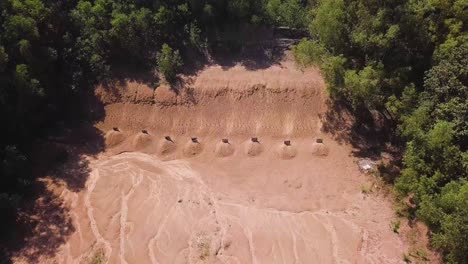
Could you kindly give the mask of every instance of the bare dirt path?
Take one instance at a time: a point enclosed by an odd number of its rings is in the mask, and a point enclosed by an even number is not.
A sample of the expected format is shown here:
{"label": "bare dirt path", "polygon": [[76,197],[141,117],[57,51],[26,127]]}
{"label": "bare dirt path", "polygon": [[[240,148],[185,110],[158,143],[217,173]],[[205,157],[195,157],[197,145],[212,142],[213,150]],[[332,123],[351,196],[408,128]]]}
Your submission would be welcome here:
{"label": "bare dirt path", "polygon": [[[332,263],[401,263],[408,246],[389,226],[395,216],[388,198],[361,193],[362,186],[369,183],[368,176],[361,174],[351,154],[350,146],[339,144],[322,131],[321,118],[326,110],[323,80],[317,70],[311,69],[302,72],[294,68],[290,60],[263,70],[249,71],[241,66],[225,69],[214,66],[207,68],[197,76],[186,80],[186,84],[176,92],[162,86],[154,90],[146,85],[130,82],[119,89],[98,88],[97,93],[105,105],[106,119],[96,126],[106,134],[107,151],[95,159],[89,158],[91,171],[84,190],[75,193],[65,188],[57,188],[69,207],[75,230],[53,258],[43,258],[42,263],[90,263],[99,259],[112,263]],[[324,139],[324,144],[317,147],[316,138]],[[259,142],[252,142],[252,137],[257,137]]]}

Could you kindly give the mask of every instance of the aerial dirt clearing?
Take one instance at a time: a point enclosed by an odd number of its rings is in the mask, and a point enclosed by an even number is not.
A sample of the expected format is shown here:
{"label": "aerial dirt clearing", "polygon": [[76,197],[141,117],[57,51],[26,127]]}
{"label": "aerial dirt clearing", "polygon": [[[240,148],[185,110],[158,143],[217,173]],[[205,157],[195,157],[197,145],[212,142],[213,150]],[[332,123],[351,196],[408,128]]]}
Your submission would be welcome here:
{"label": "aerial dirt clearing", "polygon": [[[50,184],[50,188],[59,194],[69,208],[74,229],[54,256],[41,259],[41,263],[91,263],[96,260],[111,263],[328,263],[401,263],[408,246],[402,237],[392,231],[390,224],[395,218],[389,197],[364,194],[361,187],[369,183],[369,176],[360,173],[350,146],[338,143],[322,129],[327,97],[320,73],[314,69],[299,71],[288,58],[280,64],[257,70],[248,70],[240,65],[226,69],[219,66],[208,67],[195,76],[184,78],[182,85],[172,89],[164,85],[154,89],[144,84],[129,81],[118,87],[98,87],[95,92],[105,106],[105,119],[96,125],[105,135],[107,150],[94,158],[88,157],[90,170],[84,190],[74,192],[59,184]],[[25,261],[19,255],[17,261]]]}

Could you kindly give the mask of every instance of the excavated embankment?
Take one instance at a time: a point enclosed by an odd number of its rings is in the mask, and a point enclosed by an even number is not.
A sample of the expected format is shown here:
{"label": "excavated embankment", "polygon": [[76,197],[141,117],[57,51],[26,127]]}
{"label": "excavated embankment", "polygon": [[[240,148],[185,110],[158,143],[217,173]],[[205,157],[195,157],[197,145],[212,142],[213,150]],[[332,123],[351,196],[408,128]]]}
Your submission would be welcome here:
{"label": "excavated embankment", "polygon": [[109,130],[113,127],[119,127],[123,132],[134,133],[146,128],[154,134],[171,134],[182,135],[186,134],[232,136],[240,135],[293,136],[310,136],[316,134],[320,128],[320,120],[319,115],[325,111],[324,102],[323,82],[317,71],[311,70],[306,73],[291,69],[282,68],[276,66],[271,69],[250,72],[240,68],[225,70],[216,67],[206,70],[193,80],[186,79],[185,87],[175,90],[163,85],[155,89],[142,84],[130,83],[126,86],[109,89],[99,86],[97,93],[106,105],[106,117],[104,122],[98,126],[105,131]]}

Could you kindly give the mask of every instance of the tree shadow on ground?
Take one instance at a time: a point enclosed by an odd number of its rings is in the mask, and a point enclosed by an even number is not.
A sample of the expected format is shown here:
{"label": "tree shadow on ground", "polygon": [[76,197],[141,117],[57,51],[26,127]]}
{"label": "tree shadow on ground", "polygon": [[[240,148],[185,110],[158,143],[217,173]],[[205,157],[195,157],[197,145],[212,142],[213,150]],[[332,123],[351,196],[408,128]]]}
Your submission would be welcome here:
{"label": "tree shadow on ground", "polygon": [[249,24],[236,24],[210,31],[207,37],[208,43],[207,50],[203,52],[184,51],[188,60],[183,70],[184,75],[194,75],[208,65],[218,65],[226,70],[235,66],[240,65],[251,71],[265,69],[275,65],[279,65],[284,56],[285,52],[293,45],[297,44],[301,39],[307,35],[302,32],[298,33],[293,29],[280,29],[272,27],[268,27]]}
{"label": "tree shadow on ground", "polygon": [[150,67],[138,68],[127,65],[117,65],[113,67],[112,73],[107,83],[110,84],[116,84],[121,86],[123,84],[127,81],[131,81],[145,84],[152,87],[156,87],[159,83],[161,81],[154,68]]}
{"label": "tree shadow on ground", "polygon": [[281,62],[286,55],[285,53],[289,46],[290,45],[278,46],[276,40],[268,40],[251,43],[248,46],[244,43],[233,44],[224,42],[212,43],[209,53],[209,58],[199,57],[200,54],[191,56],[192,59],[189,59],[184,66],[182,72],[183,77],[179,76],[170,82],[168,84],[173,92],[178,94],[184,89],[190,86],[193,82],[195,76],[202,70],[208,66],[219,66],[224,70],[228,70],[233,67],[237,66],[241,66],[250,71],[266,69],[274,65],[281,65]]}
{"label": "tree shadow on ground", "polygon": [[66,189],[72,193],[77,193],[83,190],[91,171],[87,157],[95,156],[104,150],[104,138],[101,132],[93,126],[94,122],[104,119],[103,105],[98,104],[94,97],[82,104],[88,109],[82,111],[89,115],[84,118],[93,122],[82,122],[82,117],[71,117],[68,121],[53,128],[46,138],[41,138],[34,144],[31,156],[32,166],[32,173],[35,179],[28,196],[23,198],[16,213],[16,221],[12,222],[12,232],[7,241],[2,242],[5,246],[3,250],[0,263],[12,263],[15,258],[26,263],[40,263],[43,258],[54,257],[60,247],[65,244],[69,236],[76,231],[71,217],[69,201],[65,199],[63,190]]}
{"label": "tree shadow on ground", "polygon": [[212,57],[213,63],[221,66],[225,70],[235,66],[240,65],[251,71],[269,68],[274,65],[280,65],[281,60],[283,59],[286,48],[276,46],[274,40],[263,43],[258,43],[258,45],[233,47],[219,46],[213,48]]}
{"label": "tree shadow on ground", "polygon": [[328,111],[320,118],[323,124],[322,128],[323,132],[330,134],[335,140],[341,144],[350,144],[353,148],[352,155],[360,159],[368,159],[386,164],[378,168],[385,181],[389,182],[393,182],[398,175],[402,157],[402,149],[395,140],[394,131],[389,123],[381,119],[377,120],[369,111],[360,111],[359,115],[353,114],[357,111],[352,111],[349,106],[342,102],[329,100],[327,103],[328,107]]}
{"label": "tree shadow on ground", "polygon": [[270,27],[262,27],[246,24],[218,30],[214,33],[209,35],[207,39],[207,46],[203,48],[184,47],[181,53],[184,59],[184,64],[180,70],[182,74],[170,81],[160,79],[155,65],[149,66],[150,63],[143,68],[128,64],[112,65],[112,72],[107,81],[102,82],[102,86],[108,94],[115,94],[118,98],[119,90],[126,87],[127,81],[135,82],[144,84],[154,89],[158,89],[159,85],[164,83],[170,86],[171,90],[177,94],[185,87],[190,84],[191,80],[202,70],[208,66],[218,65],[227,70],[238,65],[242,66],[251,71],[266,69],[274,65],[280,65],[285,55],[285,52],[293,45],[297,44],[306,34],[292,29],[284,29],[280,30]]}
{"label": "tree shadow on ground", "polygon": [[242,24],[225,28],[215,32],[210,36],[212,40],[210,47],[212,59],[213,62],[220,65],[224,68],[229,68],[240,64],[249,70],[256,70],[263,69],[279,64],[283,57],[285,52],[293,45],[297,44],[301,39],[307,35],[294,29],[269,27],[249,24]]}
{"label": "tree shadow on ground", "polygon": [[18,216],[16,229],[18,229],[16,239],[10,246],[11,256],[16,256],[28,263],[40,263],[40,257],[50,257],[54,256],[58,248],[66,242],[67,237],[75,231],[72,221],[69,214],[69,210],[61,197],[47,189],[44,183],[36,185],[36,191],[38,198],[22,208]]}
{"label": "tree shadow on ground", "polygon": [[122,93],[121,89],[125,89],[127,87],[127,83],[130,82],[140,83],[152,88],[155,89],[160,85],[161,81],[156,71],[150,67],[142,68],[137,68],[129,66],[122,65],[118,65],[113,68],[112,74],[107,79],[100,82],[100,86],[105,90],[107,94],[116,98],[119,98]]}

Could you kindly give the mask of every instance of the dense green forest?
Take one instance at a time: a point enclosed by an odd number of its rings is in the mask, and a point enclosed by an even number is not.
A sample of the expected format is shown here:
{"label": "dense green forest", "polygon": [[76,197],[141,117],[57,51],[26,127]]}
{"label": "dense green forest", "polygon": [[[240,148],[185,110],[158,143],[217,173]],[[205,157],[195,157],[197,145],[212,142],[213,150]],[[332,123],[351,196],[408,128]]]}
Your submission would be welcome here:
{"label": "dense green forest", "polygon": [[468,17],[468,2],[464,0],[316,0],[118,0],[2,0],[0,4],[0,119],[3,135],[0,139],[0,173],[1,241],[8,241],[8,236],[14,236],[13,225],[17,209],[33,188],[34,179],[31,169],[31,146],[36,139],[46,135],[63,120],[86,118],[75,113],[83,94],[89,93],[96,82],[110,80],[118,69],[128,68],[144,71],[155,67],[169,80],[174,79],[183,64],[195,59],[202,60],[210,50],[211,45],[220,38],[216,34],[224,28],[247,24],[308,29],[311,37],[300,42],[293,50],[297,63],[302,67],[314,64],[320,67],[326,80],[329,93],[336,101],[344,104],[356,114],[357,118],[370,111],[382,113],[393,136],[393,141],[404,148],[401,173],[394,183],[396,192],[401,200],[409,196],[413,206],[407,206],[404,212],[408,217],[423,220],[432,230],[432,246],[443,253],[447,263],[468,263],[468,85],[468,35],[465,27]]}

